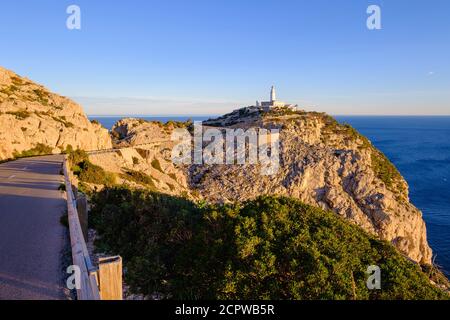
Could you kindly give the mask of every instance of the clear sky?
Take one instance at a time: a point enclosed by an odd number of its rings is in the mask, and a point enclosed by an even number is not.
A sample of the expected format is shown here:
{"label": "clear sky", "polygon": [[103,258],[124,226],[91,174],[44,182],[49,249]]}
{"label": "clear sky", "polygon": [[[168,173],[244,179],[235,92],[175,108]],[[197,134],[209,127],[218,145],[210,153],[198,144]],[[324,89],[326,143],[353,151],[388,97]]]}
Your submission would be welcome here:
{"label": "clear sky", "polygon": [[[186,115],[217,114],[268,99],[270,85],[276,85],[280,100],[298,104],[306,109],[338,114],[450,114],[450,1],[446,0],[200,0],[116,0],[112,1],[100,0],[3,0],[0,7],[0,65],[45,85],[53,91],[71,97],[80,102],[88,114],[145,114],[149,115],[180,114]],[[66,25],[66,7],[76,3],[81,9],[81,30],[67,30]],[[382,30],[367,30],[367,7],[372,4],[381,6]]]}

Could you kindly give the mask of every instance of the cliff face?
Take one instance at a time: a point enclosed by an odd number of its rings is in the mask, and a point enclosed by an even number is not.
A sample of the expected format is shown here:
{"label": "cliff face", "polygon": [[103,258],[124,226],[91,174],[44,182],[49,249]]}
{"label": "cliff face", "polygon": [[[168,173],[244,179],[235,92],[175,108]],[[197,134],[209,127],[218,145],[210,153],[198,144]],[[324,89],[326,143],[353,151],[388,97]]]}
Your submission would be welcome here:
{"label": "cliff face", "polygon": [[241,115],[238,119],[235,113],[209,123],[226,127],[241,127],[280,128],[280,169],[274,176],[260,176],[258,166],[196,166],[190,168],[191,183],[207,200],[218,201],[247,200],[262,194],[275,194],[295,197],[306,203],[330,210],[346,218],[381,239],[390,241],[401,251],[417,262],[431,263],[432,252],[427,242],[426,228],[421,212],[410,203],[407,183],[387,158],[366,139],[349,126],[341,125],[327,115],[316,113],[276,111],[256,117],[250,114],[246,117]]}
{"label": "cliff face", "polygon": [[50,147],[54,152],[58,152],[70,145],[74,148],[80,148],[86,150],[93,150],[111,148],[111,139],[107,130],[96,124],[89,121],[80,106],[69,99],[52,93],[43,87],[6,69],[0,67],[0,160],[11,158],[16,154],[35,148],[39,144]]}
{"label": "cliff face", "polygon": [[[170,151],[174,144],[170,140],[170,133],[174,126],[164,127],[135,120],[125,120],[118,124],[114,130],[116,136],[122,144],[131,145],[167,139],[166,143],[159,143],[152,147],[144,147],[153,151],[139,152],[143,160],[141,164],[134,165],[128,161],[130,166],[139,170],[139,165],[144,165],[149,169],[156,160],[163,165],[158,174],[170,175],[173,179],[181,182],[175,193],[183,193],[212,202],[229,202],[249,200],[261,195],[284,195],[300,199],[306,203],[330,210],[356,224],[377,237],[391,242],[402,252],[416,262],[431,263],[432,253],[427,241],[426,228],[421,212],[409,202],[407,183],[392,164],[367,139],[360,135],[351,127],[338,124],[334,119],[323,114],[313,113],[283,111],[266,113],[253,112],[249,109],[244,109],[203,124],[223,129],[236,128],[280,128],[280,168],[275,175],[265,176],[261,174],[260,165],[191,165],[182,167],[173,165],[170,160]],[[106,162],[99,159],[98,164]]]}

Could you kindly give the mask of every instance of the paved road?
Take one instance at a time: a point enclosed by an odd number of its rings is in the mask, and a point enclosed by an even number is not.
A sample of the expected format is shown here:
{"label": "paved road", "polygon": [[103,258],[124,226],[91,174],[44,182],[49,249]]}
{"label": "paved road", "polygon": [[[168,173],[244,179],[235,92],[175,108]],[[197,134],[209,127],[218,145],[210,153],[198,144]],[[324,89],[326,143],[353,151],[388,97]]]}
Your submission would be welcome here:
{"label": "paved road", "polygon": [[60,173],[63,157],[59,156],[47,156],[45,157],[31,158],[0,164],[0,299],[51,300],[65,298],[62,279],[63,275],[62,258],[65,242],[65,231],[60,222],[60,217],[64,211],[66,204],[62,193],[57,190],[62,180]]}

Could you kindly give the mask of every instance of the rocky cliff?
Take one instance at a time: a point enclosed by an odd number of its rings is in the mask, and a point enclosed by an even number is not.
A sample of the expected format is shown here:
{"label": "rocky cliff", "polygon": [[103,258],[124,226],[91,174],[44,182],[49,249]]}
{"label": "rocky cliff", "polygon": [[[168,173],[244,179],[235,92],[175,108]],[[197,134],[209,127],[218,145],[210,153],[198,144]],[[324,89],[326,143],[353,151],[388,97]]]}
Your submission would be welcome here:
{"label": "rocky cliff", "polygon": [[[158,175],[158,183],[164,182],[165,188],[176,194],[183,193],[192,197],[214,202],[229,202],[250,200],[260,195],[284,195],[300,199],[306,203],[330,210],[356,224],[377,237],[391,242],[402,252],[415,261],[427,264],[431,263],[432,253],[427,241],[426,228],[421,212],[410,203],[408,193],[408,185],[396,169],[382,153],[372,146],[370,142],[349,126],[337,123],[333,118],[321,113],[280,110],[267,113],[252,109],[242,109],[225,116],[205,122],[204,125],[218,128],[222,130],[233,128],[276,128],[280,130],[280,168],[275,175],[263,176],[258,165],[196,165],[176,166],[172,164],[170,151],[174,144],[170,139],[170,133],[178,126],[173,124],[166,125],[151,123],[134,119],[123,120],[116,125],[113,131],[117,144],[124,146],[141,145],[137,149],[138,157],[134,160],[125,161],[126,157],[119,154],[114,154],[123,164],[116,170],[123,170],[124,166],[136,170],[143,170],[150,175]],[[117,160],[105,159],[113,155],[98,155],[96,161],[99,165],[117,162]],[[141,146],[153,141],[154,145]],[[167,183],[178,187],[167,187]]]}
{"label": "rocky cliff", "polygon": [[56,153],[70,145],[74,148],[80,148],[86,150],[93,150],[109,148],[113,145],[107,129],[102,128],[100,124],[90,122],[79,105],[69,99],[50,92],[44,87],[5,69],[0,67],[0,160],[14,157],[37,146],[44,146],[49,150]]}

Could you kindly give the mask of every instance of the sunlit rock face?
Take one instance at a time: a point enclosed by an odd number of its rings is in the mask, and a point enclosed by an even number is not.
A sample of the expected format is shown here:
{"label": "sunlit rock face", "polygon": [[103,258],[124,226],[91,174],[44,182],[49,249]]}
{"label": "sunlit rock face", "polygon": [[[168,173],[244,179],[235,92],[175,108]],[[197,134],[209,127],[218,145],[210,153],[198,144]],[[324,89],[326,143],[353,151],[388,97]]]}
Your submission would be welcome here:
{"label": "sunlit rock face", "polygon": [[36,147],[36,145],[41,144],[49,147],[56,153],[70,145],[74,148],[81,148],[85,150],[94,150],[112,148],[111,139],[107,130],[99,124],[90,122],[79,105],[69,99],[50,92],[46,88],[18,75],[13,72],[0,67],[0,159],[12,158],[16,155]]}

